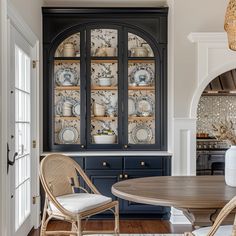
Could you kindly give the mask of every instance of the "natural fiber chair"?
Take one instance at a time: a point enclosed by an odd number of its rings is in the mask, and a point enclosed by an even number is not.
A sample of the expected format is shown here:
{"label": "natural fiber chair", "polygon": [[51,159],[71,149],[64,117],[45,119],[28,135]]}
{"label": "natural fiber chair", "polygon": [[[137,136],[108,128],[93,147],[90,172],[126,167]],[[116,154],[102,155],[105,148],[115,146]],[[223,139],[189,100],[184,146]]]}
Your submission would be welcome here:
{"label": "natural fiber chair", "polygon": [[[40,177],[45,193],[45,203],[42,220],[41,229],[41,236],[48,235],[73,235],[80,236],[84,234],[90,234],[107,233],[119,235],[119,206],[118,201],[112,201],[112,199],[101,195],[81,168],[75,161],[65,155],[55,154],[47,155],[41,162],[40,169]],[[83,218],[87,220],[90,216],[103,212],[109,210],[113,212],[115,216],[115,226],[114,231],[88,231],[82,230],[81,222]],[[47,231],[47,225],[52,218],[70,222],[72,226],[70,231]],[[78,176],[80,176],[89,189],[89,193],[85,188],[81,187]]]}
{"label": "natural fiber chair", "polygon": [[236,216],[234,220],[234,225],[228,225],[220,226],[224,220],[229,214],[230,212],[236,208],[236,197],[235,197],[230,201],[228,202],[220,212],[215,221],[212,227],[204,227],[196,230],[191,233],[191,232],[183,234],[186,236],[236,236]]}

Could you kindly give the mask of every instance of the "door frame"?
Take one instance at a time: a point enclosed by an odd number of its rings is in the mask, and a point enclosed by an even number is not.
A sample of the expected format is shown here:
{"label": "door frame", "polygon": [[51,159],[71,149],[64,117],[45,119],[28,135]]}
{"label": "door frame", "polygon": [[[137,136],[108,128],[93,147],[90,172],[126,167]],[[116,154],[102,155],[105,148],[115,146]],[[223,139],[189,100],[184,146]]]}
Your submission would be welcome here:
{"label": "door frame", "polygon": [[[7,78],[10,78],[9,67],[9,52],[10,46],[8,42],[10,42],[10,25],[14,26],[18,32],[22,34],[23,36],[33,49],[34,53],[33,57],[36,62],[36,68],[32,72],[36,83],[35,88],[36,88],[35,95],[35,122],[35,131],[32,135],[32,138],[36,140],[36,148],[33,149],[32,168],[36,171],[34,171],[36,183],[33,186],[32,192],[35,196],[39,196],[39,181],[38,174],[39,160],[40,150],[39,146],[40,142],[40,122],[39,118],[40,104],[40,66],[39,62],[40,52],[40,47],[39,40],[17,11],[10,1],[2,0],[0,3],[0,17],[1,21],[0,28],[1,35],[0,42],[0,59],[1,65],[0,89],[2,98],[8,98],[8,89],[9,83]],[[0,235],[5,236],[9,236],[11,231],[10,218],[10,175],[7,174],[6,147],[9,135],[9,131],[7,125],[8,118],[7,111],[7,107],[8,99],[0,99],[1,116],[0,117],[0,150],[1,154],[0,159],[0,166],[1,170],[0,177],[0,190],[2,194],[0,196],[0,205],[2,210],[0,213]],[[33,214],[32,217],[34,227],[38,228],[40,224],[40,200],[38,197],[32,209]]]}

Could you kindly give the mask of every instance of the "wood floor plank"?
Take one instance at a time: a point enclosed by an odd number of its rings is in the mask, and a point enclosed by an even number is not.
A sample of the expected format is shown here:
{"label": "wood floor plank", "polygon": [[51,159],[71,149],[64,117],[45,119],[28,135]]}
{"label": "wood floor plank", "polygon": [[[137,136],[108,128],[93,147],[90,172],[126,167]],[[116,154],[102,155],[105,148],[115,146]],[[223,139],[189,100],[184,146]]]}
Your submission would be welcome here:
{"label": "wood floor plank", "polygon": [[[169,221],[155,220],[120,220],[120,229],[121,233],[134,234],[146,234],[151,233],[149,234],[160,233],[181,233],[192,230],[192,227],[189,225],[172,225]],[[113,228],[113,224],[114,222],[110,220],[91,220],[87,223],[86,228],[88,230],[109,230]],[[56,230],[60,229],[65,230],[69,230],[70,228],[70,224],[60,221],[51,221],[49,225],[48,224],[48,229],[52,230]],[[40,236],[39,229],[38,230],[34,230],[27,236]]]}

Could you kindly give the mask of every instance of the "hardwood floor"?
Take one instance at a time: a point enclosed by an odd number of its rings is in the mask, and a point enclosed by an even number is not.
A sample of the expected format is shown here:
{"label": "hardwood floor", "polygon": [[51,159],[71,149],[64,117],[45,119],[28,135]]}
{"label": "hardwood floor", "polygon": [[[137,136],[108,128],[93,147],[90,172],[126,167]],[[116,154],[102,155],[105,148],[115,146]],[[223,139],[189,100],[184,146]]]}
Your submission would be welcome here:
{"label": "hardwood floor", "polygon": [[[158,233],[181,233],[192,230],[192,227],[189,225],[172,225],[169,221],[153,220],[120,220],[120,229],[121,233],[131,233],[142,234],[153,233],[151,234]],[[86,229],[89,230],[107,230],[112,229],[113,225],[114,222],[110,220],[90,220],[87,224]],[[66,230],[70,229],[70,224],[69,224],[65,222],[57,221],[53,221],[49,224],[48,228],[51,230],[62,229]],[[39,236],[39,230],[34,230],[27,236]]]}

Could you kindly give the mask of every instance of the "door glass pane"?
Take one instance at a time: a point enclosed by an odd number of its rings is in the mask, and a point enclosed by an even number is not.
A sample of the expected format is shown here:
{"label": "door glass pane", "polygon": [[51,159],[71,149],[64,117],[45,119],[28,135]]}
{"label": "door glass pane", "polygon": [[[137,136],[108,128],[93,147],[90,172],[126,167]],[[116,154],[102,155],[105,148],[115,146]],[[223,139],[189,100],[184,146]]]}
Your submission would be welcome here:
{"label": "door glass pane", "polygon": [[[96,59],[94,58],[91,62],[91,134],[91,138],[90,142],[96,144],[113,144],[118,142],[118,58],[107,59]],[[117,55],[117,35],[118,31],[111,29],[95,29],[91,31],[91,54],[97,57],[113,57]]]}
{"label": "door glass pane", "polygon": [[150,45],[144,39],[139,36],[132,33],[128,33],[128,56],[131,57],[154,57],[154,54],[152,49]]}
{"label": "door glass pane", "polygon": [[[128,35],[129,42],[128,44],[129,50],[135,49],[128,61],[128,144],[155,144],[155,111],[156,107],[155,100],[156,89],[155,82],[156,78],[155,67],[155,60],[152,60],[144,58],[139,58],[142,57],[148,57],[153,54],[141,54],[142,48],[140,48],[143,44],[144,40],[138,36],[130,33]],[[151,46],[144,46],[150,48],[149,52],[152,52]],[[136,59],[135,57],[139,57]]]}
{"label": "door glass pane", "polygon": [[30,90],[30,58],[20,49],[16,45],[15,50],[15,149],[18,154],[15,165],[15,208],[16,212],[15,219],[15,229],[17,230],[20,226],[23,223],[30,213],[31,200],[30,181],[30,142],[31,138],[30,131],[31,124],[30,115],[30,101],[31,97]]}
{"label": "door glass pane", "polygon": [[79,32],[77,33],[72,35],[64,40],[60,44],[57,48],[55,52],[54,57],[80,57],[80,34]]}
{"label": "door glass pane", "polygon": [[113,57],[118,55],[118,31],[114,29],[93,29],[95,30],[91,30],[91,56],[102,57]]}
{"label": "door glass pane", "polygon": [[55,116],[54,129],[54,144],[80,144],[80,110],[81,112],[80,103],[80,47],[80,33],[77,33],[64,40],[59,46],[56,51],[54,61],[54,112]]}

